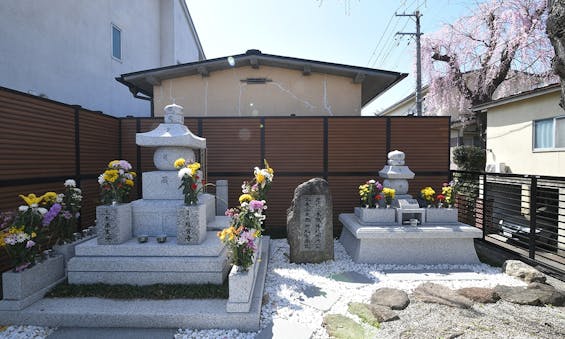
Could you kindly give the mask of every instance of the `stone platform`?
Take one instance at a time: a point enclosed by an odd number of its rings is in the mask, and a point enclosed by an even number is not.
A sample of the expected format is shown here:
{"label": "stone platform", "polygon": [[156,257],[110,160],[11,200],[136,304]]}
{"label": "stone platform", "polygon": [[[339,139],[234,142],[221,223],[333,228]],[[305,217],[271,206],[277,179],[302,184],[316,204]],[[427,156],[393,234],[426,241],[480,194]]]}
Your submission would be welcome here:
{"label": "stone platform", "polygon": [[269,255],[269,237],[264,237],[262,242],[261,253],[250,310],[246,313],[230,313],[226,311],[227,299],[205,299],[149,300],[116,300],[96,298],[45,298],[20,311],[0,311],[0,316],[4,323],[14,324],[47,326],[54,327],[151,328],[235,329],[246,331],[257,331],[260,327],[260,312]]}
{"label": "stone platform", "polygon": [[426,224],[422,226],[402,226],[398,225],[382,226],[364,226],[354,214],[340,214],[339,219],[344,226],[341,234],[340,241],[355,262],[364,263],[397,264],[478,264],[479,260],[475,252],[473,239],[482,237],[481,230],[463,223],[441,224]]}
{"label": "stone platform", "polygon": [[226,246],[220,242],[214,231],[209,231],[205,241],[198,245],[177,245],[175,237],[169,237],[165,243],[157,243],[155,237],[150,237],[147,243],[138,243],[136,237],[120,245],[98,245],[95,238],[76,246],[75,250],[76,254],[68,263],[68,279],[70,284],[90,284],[95,283],[144,285],[160,283],[171,284],[197,284],[208,283],[221,284],[227,275],[229,267]]}

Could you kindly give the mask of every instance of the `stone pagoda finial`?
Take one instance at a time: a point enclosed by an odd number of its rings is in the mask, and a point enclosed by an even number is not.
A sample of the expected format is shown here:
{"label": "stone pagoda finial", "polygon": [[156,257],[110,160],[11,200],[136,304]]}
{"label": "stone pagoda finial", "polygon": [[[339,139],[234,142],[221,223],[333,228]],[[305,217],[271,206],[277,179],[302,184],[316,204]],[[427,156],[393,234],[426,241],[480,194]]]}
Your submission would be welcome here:
{"label": "stone pagoda finial", "polygon": [[188,162],[194,161],[195,157],[193,149],[206,149],[206,139],[194,135],[184,124],[183,107],[175,104],[165,106],[165,114],[164,123],[159,124],[159,126],[153,130],[148,132],[136,134],[136,144],[140,146],[151,147],[157,147],[154,154],[154,164],[160,170],[175,170],[173,163],[176,159],[183,157]]}
{"label": "stone pagoda finial", "polygon": [[388,158],[387,165],[381,170],[379,172],[380,177],[385,178],[383,184],[385,187],[389,187],[395,189],[397,197],[401,197],[407,194],[409,186],[408,185],[408,179],[413,179],[415,175],[405,164],[405,153],[399,150],[395,150],[388,153]]}

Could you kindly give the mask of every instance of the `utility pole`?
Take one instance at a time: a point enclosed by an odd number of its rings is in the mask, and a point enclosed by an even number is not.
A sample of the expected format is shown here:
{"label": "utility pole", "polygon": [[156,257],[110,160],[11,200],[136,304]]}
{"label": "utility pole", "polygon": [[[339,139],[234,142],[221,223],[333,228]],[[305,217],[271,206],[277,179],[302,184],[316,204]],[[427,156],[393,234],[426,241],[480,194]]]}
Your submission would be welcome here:
{"label": "utility pole", "polygon": [[423,15],[418,11],[413,12],[415,13],[409,14],[403,13],[399,14],[395,13],[396,16],[402,16],[415,17],[416,25],[416,32],[397,32],[396,35],[406,35],[415,36],[416,40],[416,61],[417,65],[416,78],[416,105],[417,115],[420,116],[422,115],[422,97],[421,62],[421,51],[420,36],[424,33],[421,33],[420,28],[420,17]]}

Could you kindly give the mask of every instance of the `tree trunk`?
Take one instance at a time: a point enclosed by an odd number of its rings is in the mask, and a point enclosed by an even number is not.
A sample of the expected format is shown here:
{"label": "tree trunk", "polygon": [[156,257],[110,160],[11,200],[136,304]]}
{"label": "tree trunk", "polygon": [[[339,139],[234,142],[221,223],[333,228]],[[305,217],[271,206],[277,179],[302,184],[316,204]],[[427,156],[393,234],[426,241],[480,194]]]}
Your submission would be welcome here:
{"label": "tree trunk", "polygon": [[560,105],[565,111],[565,0],[552,0],[550,3],[550,10],[547,22],[547,34],[554,48],[555,56],[552,61],[554,72],[560,77],[561,89],[561,96]]}

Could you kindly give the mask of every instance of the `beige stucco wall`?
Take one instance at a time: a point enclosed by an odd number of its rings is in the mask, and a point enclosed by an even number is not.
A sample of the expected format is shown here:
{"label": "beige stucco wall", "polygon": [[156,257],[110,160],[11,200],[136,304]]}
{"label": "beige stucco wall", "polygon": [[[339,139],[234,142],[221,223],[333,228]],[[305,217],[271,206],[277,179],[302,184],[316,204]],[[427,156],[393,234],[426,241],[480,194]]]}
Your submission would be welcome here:
{"label": "beige stucco wall", "polygon": [[493,151],[487,153],[487,163],[504,163],[509,166],[512,173],[558,176],[565,176],[565,151],[555,151],[533,152],[533,120],[565,115],[565,111],[558,106],[559,98],[559,92],[554,92],[488,109],[487,118],[487,148]]}
{"label": "beige stucco wall", "polygon": [[[361,84],[354,84],[351,78],[314,73],[305,77],[301,71],[265,66],[260,66],[257,70],[250,67],[240,67],[220,71],[210,72],[208,77],[203,77],[199,75],[188,76],[162,81],[160,86],[154,86],[154,116],[162,116],[164,107],[173,102],[184,107],[185,116],[288,116],[292,114],[299,116],[316,116],[349,115],[357,116],[361,114]],[[264,84],[247,84],[239,80],[249,78],[264,78],[273,80]]]}

